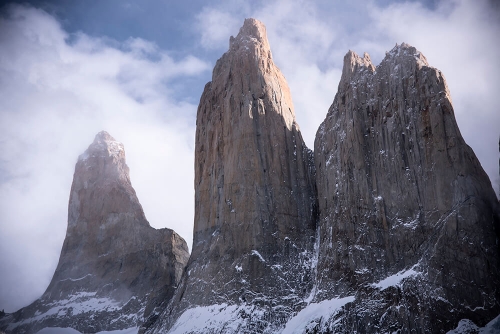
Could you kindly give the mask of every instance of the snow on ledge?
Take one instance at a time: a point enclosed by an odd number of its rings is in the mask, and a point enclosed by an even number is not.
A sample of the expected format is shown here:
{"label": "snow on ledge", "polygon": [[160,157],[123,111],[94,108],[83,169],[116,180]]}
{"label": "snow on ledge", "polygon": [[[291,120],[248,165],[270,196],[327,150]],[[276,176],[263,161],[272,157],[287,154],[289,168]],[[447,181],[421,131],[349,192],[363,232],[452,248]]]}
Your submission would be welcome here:
{"label": "snow on ledge", "polygon": [[246,321],[239,316],[239,310],[245,309],[249,313],[258,311],[249,306],[228,305],[224,303],[222,304],[216,304],[208,306],[201,306],[192,308],[185,311],[177,320],[169,331],[168,333],[189,333],[193,332],[200,333],[206,333],[218,331],[222,329],[232,329],[235,331]]}
{"label": "snow on ledge", "polygon": [[459,322],[457,327],[453,330],[447,332],[447,334],[465,334],[469,333],[488,334],[496,334],[500,333],[500,315],[492,320],[484,327],[479,328],[475,323],[468,319],[463,319]]}
{"label": "snow on ledge", "polygon": [[323,318],[327,319],[335,313],[347,303],[354,301],[354,296],[350,296],[343,298],[337,298],[316,303],[312,303],[303,309],[287,322],[285,329],[283,330],[281,334],[300,334],[305,333],[308,326],[312,323],[316,325],[316,320]]}
{"label": "snow on ledge", "polygon": [[415,265],[410,269],[401,271],[382,280],[377,283],[372,284],[373,287],[380,288],[382,291],[391,286],[396,286],[400,284],[402,280],[408,277],[415,276],[419,274],[420,273],[415,270],[416,265]]}
{"label": "snow on ledge", "polygon": [[261,262],[266,262],[259,252],[256,250],[252,250],[251,253],[251,255],[254,255],[258,257]]}

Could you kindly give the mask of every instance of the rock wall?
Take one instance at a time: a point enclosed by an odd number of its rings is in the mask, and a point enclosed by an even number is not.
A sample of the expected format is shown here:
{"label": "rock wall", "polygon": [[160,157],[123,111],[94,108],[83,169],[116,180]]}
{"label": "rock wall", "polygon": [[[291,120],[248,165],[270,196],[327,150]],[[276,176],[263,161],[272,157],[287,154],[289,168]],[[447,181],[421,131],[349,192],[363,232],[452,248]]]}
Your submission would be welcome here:
{"label": "rock wall", "polygon": [[257,306],[251,313],[256,319],[244,321],[239,330],[261,331],[290,316],[307,297],[312,285],[311,268],[313,242],[316,225],[317,209],[312,152],[304,144],[297,124],[288,86],[285,79],[273,61],[264,25],[255,19],[246,19],[236,38],[231,37],[229,49],[216,63],[211,81],[206,85],[198,107],[195,155],[195,212],[193,249],[184,282],[176,296],[172,309],[165,310],[164,322],[156,327],[157,333],[171,327],[177,317],[187,309],[218,304],[237,305],[244,307]]}
{"label": "rock wall", "polygon": [[[320,248],[318,268],[318,300],[337,296],[356,295],[356,301],[346,307],[340,332],[383,332],[395,330],[422,332],[440,332],[454,328],[460,319],[467,318],[482,326],[500,313],[500,262],[498,241],[500,229],[499,205],[489,180],[472,150],[463,140],[455,120],[450,94],[442,73],[428,64],[424,56],[413,47],[403,43],[390,51],[380,65],[375,68],[366,53],[362,58],[351,51],[345,56],[342,76],[335,99],[318,131],[315,142],[315,157],[320,215]],[[388,277],[402,284],[389,285]]]}

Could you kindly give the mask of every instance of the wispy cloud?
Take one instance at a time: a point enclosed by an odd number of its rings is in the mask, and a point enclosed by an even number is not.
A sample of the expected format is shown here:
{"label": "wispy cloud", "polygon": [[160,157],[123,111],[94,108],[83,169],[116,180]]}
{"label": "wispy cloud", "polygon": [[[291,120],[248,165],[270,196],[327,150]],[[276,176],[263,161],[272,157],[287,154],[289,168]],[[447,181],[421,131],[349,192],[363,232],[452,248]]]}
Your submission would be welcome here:
{"label": "wispy cloud", "polygon": [[229,36],[236,34],[241,24],[240,20],[239,20],[229,13],[225,11],[212,8],[206,7],[196,16],[197,22],[197,27],[201,34],[201,44],[204,48],[211,49],[224,49],[228,47]]}

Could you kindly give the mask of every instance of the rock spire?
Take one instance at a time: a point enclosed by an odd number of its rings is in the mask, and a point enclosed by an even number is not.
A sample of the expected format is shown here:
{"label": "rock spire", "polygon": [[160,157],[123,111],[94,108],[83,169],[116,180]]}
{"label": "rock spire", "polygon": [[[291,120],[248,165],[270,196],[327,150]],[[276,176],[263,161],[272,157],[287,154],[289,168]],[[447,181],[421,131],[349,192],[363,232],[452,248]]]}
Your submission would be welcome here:
{"label": "rock spire", "polygon": [[[405,332],[442,332],[455,328],[461,318],[469,318],[481,326],[500,313],[500,269],[498,240],[500,229],[499,205],[489,180],[471,148],[464,142],[455,120],[450,94],[442,73],[428,64],[426,58],[415,48],[403,43],[388,52],[380,65],[374,68],[367,53],[362,58],[350,50],[345,57],[342,76],[335,99],[318,131],[315,142],[315,157],[320,215],[320,248],[318,268],[318,300],[341,296],[356,295],[356,300],[344,312],[343,328],[332,326],[334,332],[386,332],[401,329]],[[331,325],[341,315],[332,316]],[[373,308],[366,308],[370,300]]]}
{"label": "rock spire", "polygon": [[156,304],[171,297],[180,279],[189,256],[186,242],[171,229],[153,229],[147,221],[130,181],[129,170],[126,164],[124,146],[103,131],[96,135],[95,140],[78,159],[71,189],[68,211],[68,226],[58,265],[49,286],[40,299],[10,316],[10,323],[5,330],[17,333],[33,333],[44,327],[71,327],[83,332],[94,332],[127,328],[140,325]]}
{"label": "rock spire", "polygon": [[[317,213],[312,152],[305,145],[295,119],[294,110],[287,82],[273,61],[264,24],[254,19],[246,19],[237,37],[231,37],[229,49],[216,63],[211,81],[206,85],[198,106],[195,155],[195,213],[193,251],[185,276],[171,307],[165,311],[163,321],[155,327],[155,332],[163,332],[170,327],[179,325],[185,317],[201,308],[223,303],[234,308],[234,316],[240,311],[250,316],[239,325],[240,331],[263,329],[276,325],[279,319],[285,319],[303,302],[311,288],[311,253]],[[237,316],[234,321],[241,321]]]}

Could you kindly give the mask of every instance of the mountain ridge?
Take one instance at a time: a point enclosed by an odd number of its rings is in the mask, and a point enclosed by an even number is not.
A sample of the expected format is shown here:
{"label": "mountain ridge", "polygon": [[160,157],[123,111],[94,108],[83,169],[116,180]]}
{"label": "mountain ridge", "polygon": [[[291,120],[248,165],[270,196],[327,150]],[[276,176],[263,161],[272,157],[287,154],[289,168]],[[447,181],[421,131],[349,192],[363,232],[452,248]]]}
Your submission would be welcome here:
{"label": "mountain ridge", "polygon": [[[129,180],[123,146],[103,131],[77,162],[68,208],[68,230],[56,273],[41,301],[0,320],[0,328],[9,321],[37,317],[36,309],[48,300],[67,300],[78,305],[35,326],[22,328],[19,333],[63,322],[84,331],[109,330],[140,326],[139,333],[418,333],[466,333],[483,330],[500,332],[500,206],[489,179],[471,148],[464,142],[455,119],[450,92],[442,72],[430,66],[423,53],[405,42],[391,49],[376,67],[366,52],[362,57],[350,50],[346,53],[337,93],[315,137],[314,152],[305,145],[295,118],[292,98],[285,78],[273,60],[265,26],[258,20],[246,19],[237,36],[230,38],[228,51],[215,63],[211,81],[206,84],[197,110],[195,152],[195,214],[191,257],[182,239],[169,229],[152,232]],[[84,306],[95,297],[113,297],[117,303],[105,308],[91,325]],[[128,260],[123,252],[139,245],[141,255]],[[106,279],[117,274],[120,284],[110,284]],[[132,234],[123,232],[117,222],[131,227]],[[121,276],[123,265],[134,273]]]}

